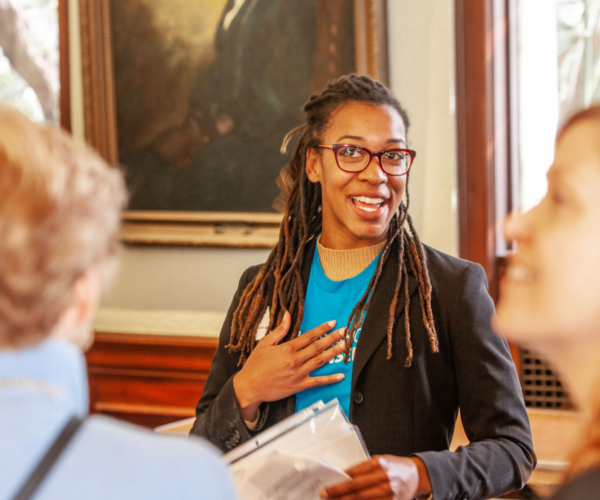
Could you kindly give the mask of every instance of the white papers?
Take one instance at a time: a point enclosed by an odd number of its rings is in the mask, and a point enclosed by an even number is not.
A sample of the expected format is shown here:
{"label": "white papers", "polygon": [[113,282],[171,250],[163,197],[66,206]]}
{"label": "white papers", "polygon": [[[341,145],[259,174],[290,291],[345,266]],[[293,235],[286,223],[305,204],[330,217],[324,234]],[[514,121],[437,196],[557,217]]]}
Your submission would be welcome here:
{"label": "white papers", "polygon": [[320,402],[290,417],[257,436],[251,441],[225,455],[225,459],[230,465],[230,470],[235,480],[240,500],[310,500],[319,498],[317,493],[324,487],[349,478],[343,471],[369,458],[368,453],[356,427],[349,423],[337,401],[335,400],[326,405]]}
{"label": "white papers", "polygon": [[345,473],[323,461],[312,458],[305,458],[274,452],[260,462],[261,464],[239,489],[239,495],[242,500],[312,500],[318,497],[318,492],[324,487],[350,478]]}

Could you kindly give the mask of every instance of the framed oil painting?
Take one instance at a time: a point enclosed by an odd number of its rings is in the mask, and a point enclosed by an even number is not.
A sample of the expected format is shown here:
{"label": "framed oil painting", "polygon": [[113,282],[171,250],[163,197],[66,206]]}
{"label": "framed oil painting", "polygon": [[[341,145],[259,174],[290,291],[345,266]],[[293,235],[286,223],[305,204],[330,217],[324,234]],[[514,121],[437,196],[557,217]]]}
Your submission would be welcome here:
{"label": "framed oil painting", "polygon": [[112,164],[123,168],[131,198],[124,216],[123,240],[134,243],[266,247],[275,244],[281,219],[278,174],[290,158],[279,151],[284,134],[303,122],[302,106],[312,93],[317,92],[329,81],[349,72],[368,74],[387,84],[387,48],[385,0],[81,0],[80,5],[86,139]]}

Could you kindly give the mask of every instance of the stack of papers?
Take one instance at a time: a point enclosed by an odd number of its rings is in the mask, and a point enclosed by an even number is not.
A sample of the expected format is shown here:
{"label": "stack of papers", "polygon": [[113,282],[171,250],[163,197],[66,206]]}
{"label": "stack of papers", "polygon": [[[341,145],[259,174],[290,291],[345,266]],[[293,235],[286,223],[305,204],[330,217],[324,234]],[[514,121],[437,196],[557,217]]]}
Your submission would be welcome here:
{"label": "stack of papers", "polygon": [[324,487],[349,479],[343,471],[370,458],[357,427],[349,422],[336,399],[325,405],[321,401],[293,415],[225,455],[236,484],[240,500],[310,500],[319,498],[318,492]]}

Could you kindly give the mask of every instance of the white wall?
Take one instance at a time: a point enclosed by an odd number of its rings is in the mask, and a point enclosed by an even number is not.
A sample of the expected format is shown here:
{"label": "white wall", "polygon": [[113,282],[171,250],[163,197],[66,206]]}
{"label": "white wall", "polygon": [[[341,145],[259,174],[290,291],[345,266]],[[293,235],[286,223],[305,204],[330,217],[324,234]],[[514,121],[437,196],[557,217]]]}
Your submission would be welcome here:
{"label": "white wall", "polygon": [[418,152],[410,174],[409,190],[411,197],[409,209],[422,241],[453,256],[458,254],[456,195],[456,161],[454,69],[454,2],[450,0],[388,0],[388,27],[391,87],[394,93],[407,110],[412,123],[408,135],[410,147]]}
{"label": "white wall", "polygon": [[202,311],[227,311],[243,271],[253,265],[263,263],[269,254],[269,250],[253,249],[133,246],[123,248],[120,269],[115,282],[102,302],[102,307],[148,310],[156,309]]}
{"label": "white wall", "polygon": [[[455,197],[456,173],[454,98],[453,2],[449,0],[388,0],[391,77],[391,84],[394,92],[408,110],[413,124],[409,134],[409,143],[418,153],[410,178],[411,209],[418,232],[425,243],[453,255],[457,254],[457,223]],[[103,300],[103,307],[137,309],[156,309],[225,311],[228,307],[242,272],[247,266],[264,262],[269,253],[265,250],[158,247],[128,247],[123,250],[121,270],[112,290]]]}

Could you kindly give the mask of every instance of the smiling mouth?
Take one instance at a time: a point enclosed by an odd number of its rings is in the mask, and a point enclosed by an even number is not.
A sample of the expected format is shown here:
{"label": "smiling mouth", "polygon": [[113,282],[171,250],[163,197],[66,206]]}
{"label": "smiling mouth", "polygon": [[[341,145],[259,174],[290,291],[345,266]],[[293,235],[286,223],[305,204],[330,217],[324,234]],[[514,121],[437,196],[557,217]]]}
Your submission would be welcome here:
{"label": "smiling mouth", "polygon": [[360,209],[364,211],[370,212],[374,212],[380,208],[385,204],[385,200],[382,198],[372,198],[364,196],[351,196],[352,201],[355,206]]}

